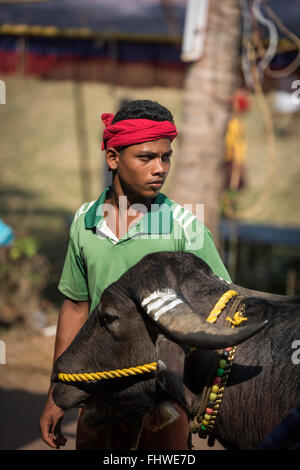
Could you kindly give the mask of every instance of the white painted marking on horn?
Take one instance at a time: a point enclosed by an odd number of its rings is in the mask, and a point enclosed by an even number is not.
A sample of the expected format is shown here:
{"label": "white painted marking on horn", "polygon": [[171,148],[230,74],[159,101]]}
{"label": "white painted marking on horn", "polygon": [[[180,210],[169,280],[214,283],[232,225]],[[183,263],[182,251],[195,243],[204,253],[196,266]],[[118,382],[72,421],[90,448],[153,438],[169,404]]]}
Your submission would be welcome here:
{"label": "white painted marking on horn", "polygon": [[175,291],[171,289],[163,289],[165,290],[156,291],[151,294],[144,299],[141,303],[142,307],[146,307],[147,313],[153,317],[156,322],[164,312],[165,313],[173,308],[177,305],[184,302],[177,296]]}
{"label": "white painted marking on horn", "polygon": [[168,311],[172,309],[177,305],[184,302],[181,299],[177,298],[172,302],[161,308],[161,309],[154,313],[154,320],[157,321],[160,317],[163,314]]}
{"label": "white painted marking on horn", "polygon": [[171,302],[170,301],[175,299],[176,298],[176,294],[171,294],[173,295],[166,295],[164,296],[160,299],[150,302],[150,303],[147,307],[147,309],[148,313],[154,310],[156,310],[158,309],[167,302]]}
{"label": "white painted marking on horn", "polygon": [[162,297],[163,296],[176,295],[174,290],[170,289],[162,289],[164,290],[155,291],[152,293],[141,302],[141,304],[143,307],[154,300]]}

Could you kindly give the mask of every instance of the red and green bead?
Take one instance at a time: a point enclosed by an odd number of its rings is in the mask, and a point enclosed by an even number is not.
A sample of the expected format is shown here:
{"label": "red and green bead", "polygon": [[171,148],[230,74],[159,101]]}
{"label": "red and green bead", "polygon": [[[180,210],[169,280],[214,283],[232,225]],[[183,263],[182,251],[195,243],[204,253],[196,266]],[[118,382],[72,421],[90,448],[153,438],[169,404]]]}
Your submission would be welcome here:
{"label": "red and green bead", "polygon": [[215,405],[215,403],[225,370],[229,354],[232,348],[231,347],[225,349],[218,363],[218,367],[216,372],[216,376],[213,381],[212,384],[208,402],[205,410],[201,424],[201,430],[205,435],[207,430],[208,432],[208,427],[212,418]]}

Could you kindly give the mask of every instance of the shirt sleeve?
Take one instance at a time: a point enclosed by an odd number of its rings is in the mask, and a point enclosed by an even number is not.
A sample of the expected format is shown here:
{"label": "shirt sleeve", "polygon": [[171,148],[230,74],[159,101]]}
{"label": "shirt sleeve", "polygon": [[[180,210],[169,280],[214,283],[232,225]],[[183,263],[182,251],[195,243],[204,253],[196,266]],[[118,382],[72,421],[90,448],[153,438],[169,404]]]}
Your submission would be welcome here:
{"label": "shirt sleeve", "polygon": [[184,239],[184,244],[183,251],[192,253],[205,261],[216,275],[227,281],[232,282],[229,274],[221,259],[216,247],[211,233],[209,229],[197,219],[195,218],[185,232]]}
{"label": "shirt sleeve", "polygon": [[[82,258],[76,239],[75,240],[71,234],[62,273],[58,287],[59,291],[67,297],[79,301],[87,301],[89,298],[86,276],[86,271],[84,261]],[[73,222],[70,233],[72,234],[74,221]]]}

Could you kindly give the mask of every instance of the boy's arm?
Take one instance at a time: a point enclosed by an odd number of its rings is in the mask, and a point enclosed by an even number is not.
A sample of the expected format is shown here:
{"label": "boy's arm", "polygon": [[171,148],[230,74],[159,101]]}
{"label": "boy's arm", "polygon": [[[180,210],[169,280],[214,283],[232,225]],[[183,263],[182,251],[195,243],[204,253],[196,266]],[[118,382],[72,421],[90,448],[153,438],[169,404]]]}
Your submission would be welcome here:
{"label": "boy's arm", "polygon": [[[89,303],[86,301],[76,301],[66,298],[64,301],[59,314],[56,336],[53,363],[61,355],[70,344],[87,319],[89,314]],[[53,389],[50,384],[47,401],[41,416],[40,419],[39,426],[42,438],[46,444],[54,448],[59,448],[60,445],[65,445],[66,439],[60,432],[60,426],[64,413],[54,402],[52,397]]]}
{"label": "boy's arm", "polygon": [[54,356],[53,363],[61,355],[70,344],[87,319],[89,314],[89,301],[77,301],[67,298],[66,298],[63,303],[62,307],[60,311],[58,320],[57,329],[54,352]]}

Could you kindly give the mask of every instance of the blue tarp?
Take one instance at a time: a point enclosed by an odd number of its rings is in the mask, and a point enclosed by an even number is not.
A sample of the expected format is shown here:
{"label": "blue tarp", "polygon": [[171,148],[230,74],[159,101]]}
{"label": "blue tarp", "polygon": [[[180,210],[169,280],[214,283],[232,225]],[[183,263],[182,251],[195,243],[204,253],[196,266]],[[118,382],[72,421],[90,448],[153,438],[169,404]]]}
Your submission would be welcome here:
{"label": "blue tarp", "polygon": [[[0,25],[7,24],[17,25],[22,24],[29,25],[54,26],[61,29],[72,28],[88,28],[93,31],[105,34],[120,34],[160,36],[171,38],[175,35],[182,36],[187,0],[173,0],[166,3],[170,7],[169,11],[164,7],[165,3],[157,0],[50,0],[41,2],[0,3]],[[267,4],[273,9],[276,14],[291,31],[300,36],[300,0],[268,0]],[[174,26],[170,28],[170,19]]]}
{"label": "blue tarp", "polygon": [[[168,86],[181,87],[187,64],[182,61],[180,55],[187,0],[47,0],[41,1],[0,3],[0,72],[4,74],[15,73],[21,68],[25,74],[48,78],[71,78],[111,81],[110,73],[101,65],[110,61],[122,66],[126,64],[148,64],[151,69],[147,75],[142,78],[134,73],[128,73],[121,67],[114,79],[116,84],[135,86]],[[288,29],[300,37],[300,0],[268,0],[268,4]],[[289,52],[280,48],[271,63],[271,68],[284,68],[295,58],[296,46],[292,40],[293,45]],[[268,38],[268,31],[261,26],[262,37]],[[162,77],[158,76],[163,67],[169,71]],[[26,36],[26,41],[20,43],[19,36]],[[172,67],[179,77],[172,77]],[[279,37],[285,36],[278,30]],[[155,70],[155,77],[149,78]],[[268,17],[267,12],[263,14]]]}
{"label": "blue tarp", "polygon": [[[168,27],[168,21],[166,21],[166,12],[160,0],[50,0],[42,2],[10,3],[0,5],[0,25],[7,24],[19,25],[18,24],[32,25],[53,26],[61,29],[72,28],[88,28],[95,32],[111,34],[120,34],[161,36],[170,37],[174,36],[174,31]],[[182,34],[187,0],[173,0],[171,4],[172,16],[180,35]]]}
{"label": "blue tarp", "polygon": [[[186,0],[171,0],[171,9],[165,9],[164,2],[157,0],[50,0],[40,2],[0,3],[0,73],[5,74],[14,74],[22,67],[24,75],[33,75],[45,78],[59,79],[72,78],[83,80],[111,81],[111,70],[107,64],[114,62],[114,83],[129,86],[182,86],[182,82],[185,65],[180,58],[180,46],[186,7]],[[136,64],[148,66],[148,71],[138,73],[133,69]],[[20,45],[19,36],[25,36],[26,40]],[[176,77],[172,76],[174,69],[177,73]],[[128,64],[131,68],[124,70]]]}
{"label": "blue tarp", "polygon": [[4,246],[9,245],[13,242],[14,239],[14,235],[13,230],[0,219],[0,246]]}

